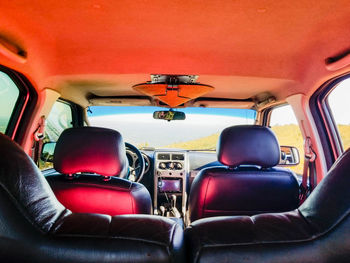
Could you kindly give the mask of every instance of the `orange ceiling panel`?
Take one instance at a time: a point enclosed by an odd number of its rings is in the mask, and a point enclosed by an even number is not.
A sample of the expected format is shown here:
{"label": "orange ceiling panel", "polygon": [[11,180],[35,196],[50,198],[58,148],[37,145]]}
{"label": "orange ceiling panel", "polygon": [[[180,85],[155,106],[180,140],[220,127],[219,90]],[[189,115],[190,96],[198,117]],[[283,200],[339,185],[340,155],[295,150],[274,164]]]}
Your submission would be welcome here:
{"label": "orange ceiling panel", "polygon": [[147,83],[143,84],[135,85],[133,88],[137,91],[143,94],[150,96],[159,100],[166,104],[171,108],[176,107],[188,101],[199,97],[213,90],[214,88],[210,86],[201,84],[182,84],[176,85],[162,84],[158,84]]}

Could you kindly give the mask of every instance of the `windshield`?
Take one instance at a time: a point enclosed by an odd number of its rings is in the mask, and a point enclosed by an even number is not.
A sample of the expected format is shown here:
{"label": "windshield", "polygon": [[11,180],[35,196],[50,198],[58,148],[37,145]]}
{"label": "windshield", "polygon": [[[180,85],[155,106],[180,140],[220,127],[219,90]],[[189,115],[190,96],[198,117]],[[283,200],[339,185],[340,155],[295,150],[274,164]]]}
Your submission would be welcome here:
{"label": "windshield", "polygon": [[235,125],[244,124],[253,124],[256,117],[256,111],[247,109],[229,109],[207,108],[185,108],[178,110],[186,113],[186,120],[167,121],[165,120],[153,119],[153,112],[163,110],[165,108],[145,106],[126,107],[118,106],[91,106],[88,111],[88,118],[91,126],[104,127],[114,129],[121,133],[125,142],[129,142],[139,148],[150,147],[158,149],[165,148],[173,148],[189,150],[215,150],[219,134],[224,128]]}

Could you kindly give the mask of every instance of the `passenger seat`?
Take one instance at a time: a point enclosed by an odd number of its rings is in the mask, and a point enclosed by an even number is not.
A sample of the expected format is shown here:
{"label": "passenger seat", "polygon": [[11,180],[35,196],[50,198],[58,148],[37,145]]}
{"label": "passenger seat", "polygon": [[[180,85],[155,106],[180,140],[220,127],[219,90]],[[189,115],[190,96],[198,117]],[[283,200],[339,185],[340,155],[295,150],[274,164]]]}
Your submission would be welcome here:
{"label": "passenger seat", "polygon": [[218,161],[228,167],[212,167],[201,170],[194,180],[191,187],[189,198],[189,206],[190,220],[194,221],[201,218],[217,216],[248,215],[252,215],[270,212],[280,212],[293,210],[298,207],[299,199],[299,185],[294,173],[287,169],[274,167],[279,164],[280,156],[280,148],[277,139],[271,130],[266,127],[255,125],[240,125],[227,128],[220,134],[217,150]]}

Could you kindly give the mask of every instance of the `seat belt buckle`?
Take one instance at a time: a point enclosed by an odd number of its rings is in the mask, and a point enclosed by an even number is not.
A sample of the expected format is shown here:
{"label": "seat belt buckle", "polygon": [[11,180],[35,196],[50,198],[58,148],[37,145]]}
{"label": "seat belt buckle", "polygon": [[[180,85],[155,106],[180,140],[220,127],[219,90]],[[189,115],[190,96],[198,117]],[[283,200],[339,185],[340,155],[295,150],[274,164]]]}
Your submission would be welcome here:
{"label": "seat belt buckle", "polygon": [[307,198],[310,193],[310,189],[308,185],[306,188],[305,188],[303,184],[300,184],[299,189],[299,205],[301,205]]}
{"label": "seat belt buckle", "polygon": [[40,119],[38,126],[38,127],[35,131],[33,135],[34,135],[34,140],[38,142],[44,139],[45,125],[45,116],[41,116]]}
{"label": "seat belt buckle", "polygon": [[310,137],[306,137],[305,140],[304,147],[305,159],[306,157],[309,161],[310,162],[314,162],[316,158],[316,155],[312,148],[312,142]]}

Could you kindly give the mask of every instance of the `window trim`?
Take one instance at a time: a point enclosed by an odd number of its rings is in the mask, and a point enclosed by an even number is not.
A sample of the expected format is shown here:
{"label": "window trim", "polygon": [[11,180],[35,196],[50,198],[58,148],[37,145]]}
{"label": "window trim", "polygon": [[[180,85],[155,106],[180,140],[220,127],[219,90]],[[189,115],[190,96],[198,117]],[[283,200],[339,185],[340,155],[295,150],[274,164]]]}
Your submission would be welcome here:
{"label": "window trim", "polygon": [[62,103],[68,106],[70,106],[69,107],[71,111],[72,127],[82,127],[83,125],[84,120],[82,115],[83,111],[83,108],[77,104],[70,101],[62,98],[58,98],[55,102],[55,103],[57,102]]}
{"label": "window trim", "polygon": [[60,98],[56,100],[70,106],[72,115],[72,127],[83,127],[84,120],[83,115],[84,111],[82,107],[75,103],[71,101],[61,98]]}
{"label": "window trim", "polygon": [[322,85],[311,97],[309,102],[310,104],[310,109],[316,125],[322,145],[325,156],[326,164],[328,170],[335,161],[344,151],[342,143],[337,126],[336,124],[327,100],[328,96],[336,87],[339,83],[350,77],[349,72],[344,74],[336,77],[329,80]]}
{"label": "window trim", "polygon": [[37,97],[36,93],[33,88],[30,84],[28,80],[20,73],[4,66],[0,64],[0,71],[6,74],[16,86],[18,88],[19,94],[11,114],[8,124],[4,133],[12,139],[18,142],[18,138],[20,138],[19,134],[25,132],[21,129],[25,127],[22,126],[23,120],[29,117],[26,113],[26,109],[31,105],[35,104]]}
{"label": "window trim", "polygon": [[263,122],[263,126],[265,126],[271,128],[270,122],[271,120],[271,115],[273,110],[278,108],[281,107],[287,106],[290,104],[286,103],[281,103],[283,104],[279,104],[272,107],[270,107],[265,110],[264,111]]}
{"label": "window trim", "polygon": [[[272,129],[271,122],[271,118],[273,111],[279,108],[288,106],[292,108],[292,112],[295,117],[297,120],[297,125],[301,133],[301,137],[302,135],[303,137],[302,128],[299,124],[298,120],[295,114],[291,105],[287,102],[283,102],[283,103],[278,104],[265,109],[264,108],[263,115],[263,121],[262,125],[264,126]],[[302,169],[301,163],[302,161],[305,162],[305,157],[304,148],[300,149],[296,148],[298,149],[299,160],[299,164],[288,167],[287,165],[287,168],[296,167],[300,166]],[[288,145],[280,144],[280,146],[291,146],[295,147],[295,145]],[[298,176],[302,176],[302,171],[301,173],[297,173],[295,172]],[[303,138],[302,138],[303,140],[305,139]]]}
{"label": "window trim", "polygon": [[[77,121],[76,117],[77,113],[76,112],[76,108],[75,104],[69,101],[62,98],[60,98],[56,100],[55,103],[57,102],[62,103],[68,106],[69,106],[69,107],[71,111],[72,127],[77,127]],[[52,108],[50,111],[51,112]]]}
{"label": "window trim", "polygon": [[[74,103],[69,101],[62,98],[58,98],[54,103],[56,103],[58,102],[68,106],[70,110],[71,114],[70,114],[72,122],[72,124],[71,122],[72,127],[78,127],[76,126],[79,120],[80,119],[77,119],[78,114],[77,107],[78,109],[78,105]],[[54,168],[50,167],[43,169],[40,167],[40,163],[41,153],[38,153],[36,164],[43,174],[48,174],[52,173],[53,170],[54,172]],[[53,104],[50,111],[51,112],[52,110]],[[38,145],[34,146],[37,147],[38,147]],[[37,148],[34,149],[37,151]]]}

